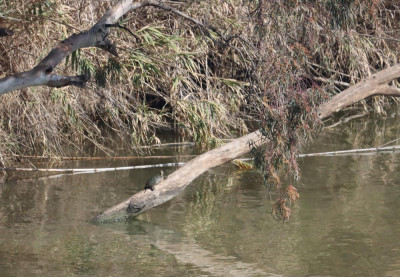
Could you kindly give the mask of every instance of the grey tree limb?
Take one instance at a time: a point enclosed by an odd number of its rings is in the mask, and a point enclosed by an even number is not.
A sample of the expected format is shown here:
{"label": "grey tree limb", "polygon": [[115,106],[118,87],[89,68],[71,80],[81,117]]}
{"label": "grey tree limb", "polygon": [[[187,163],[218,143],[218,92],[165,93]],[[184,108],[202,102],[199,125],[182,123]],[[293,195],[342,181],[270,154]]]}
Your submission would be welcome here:
{"label": "grey tree limb", "polygon": [[395,65],[387,68],[374,74],[341,92],[333,97],[327,102],[318,108],[318,116],[322,119],[328,117],[334,113],[339,111],[343,108],[358,102],[361,100],[371,96],[381,95],[388,96],[393,96],[397,97],[400,96],[400,90],[396,88],[387,84],[395,79],[400,77],[400,63]]}
{"label": "grey tree limb", "polygon": [[196,178],[203,173],[212,168],[225,163],[250,151],[249,143],[254,143],[254,146],[259,146],[267,141],[261,137],[260,132],[256,131],[232,141],[220,147],[207,152],[191,160],[187,164],[170,174],[167,178],[156,185],[154,191],[149,190],[145,191],[140,191],[119,204],[115,205],[91,220],[96,223],[101,223],[112,222],[122,220],[128,217],[135,217],[152,208],[160,205],[168,201],[176,196],[180,193]]}
{"label": "grey tree limb", "polygon": [[96,47],[108,52],[117,57],[118,55],[115,45],[108,39],[109,29],[116,22],[124,15],[129,12],[147,6],[152,6],[173,13],[190,21],[202,28],[206,30],[215,28],[205,25],[198,20],[193,18],[186,14],[174,8],[157,1],[134,2],[131,0],[121,0],[102,17],[98,21],[95,25],[88,30],[72,35],[68,38],[62,41],[54,48],[50,52],[42,61],[32,69],[21,73],[16,74],[0,79],[0,96],[11,91],[28,87],[41,85],[53,87],[59,87],[73,85],[84,86],[87,80],[80,76],[71,77],[66,76],[62,77],[53,75],[52,73],[54,69],[59,63],[73,52],[81,48]]}

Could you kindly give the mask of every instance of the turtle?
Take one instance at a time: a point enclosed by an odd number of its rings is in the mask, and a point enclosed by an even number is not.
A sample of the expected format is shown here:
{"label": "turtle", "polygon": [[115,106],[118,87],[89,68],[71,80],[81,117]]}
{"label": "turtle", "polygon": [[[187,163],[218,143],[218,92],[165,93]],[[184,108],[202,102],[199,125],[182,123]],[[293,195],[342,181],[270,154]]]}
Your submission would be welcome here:
{"label": "turtle", "polygon": [[149,190],[154,191],[154,186],[164,179],[163,170],[161,170],[160,173],[160,175],[156,175],[150,178],[147,182],[144,188],[145,192],[147,189],[151,189]]}

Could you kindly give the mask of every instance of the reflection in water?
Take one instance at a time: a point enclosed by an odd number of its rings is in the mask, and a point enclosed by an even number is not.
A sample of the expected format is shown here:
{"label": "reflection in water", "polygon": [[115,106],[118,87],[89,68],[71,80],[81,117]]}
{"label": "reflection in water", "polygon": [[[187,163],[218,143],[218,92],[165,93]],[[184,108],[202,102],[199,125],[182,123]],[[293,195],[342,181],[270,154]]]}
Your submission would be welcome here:
{"label": "reflection in water", "polygon": [[187,264],[191,264],[200,270],[218,276],[282,276],[280,275],[272,274],[256,268],[255,265],[241,262],[236,258],[232,256],[225,256],[211,252],[202,248],[192,239],[183,236],[174,231],[163,228],[150,223],[134,221],[135,222],[130,222],[130,226],[135,226],[127,229],[134,235],[140,233],[144,230],[149,235],[151,243],[159,249],[174,256],[180,263]]}
{"label": "reflection in water", "polygon": [[[0,276],[19,276],[28,273],[39,276],[62,276],[81,275],[106,276],[235,276],[270,276],[274,274],[286,276],[399,276],[400,272],[400,223],[398,219],[400,187],[400,152],[365,156],[325,157],[308,157],[300,161],[302,173],[301,184],[296,184],[302,196],[293,209],[290,221],[286,223],[274,220],[270,213],[273,201],[262,183],[262,177],[255,171],[237,173],[230,165],[221,166],[203,175],[181,195],[169,202],[142,215],[139,220],[110,225],[94,225],[87,222],[96,214],[142,189],[149,177],[158,173],[158,169],[62,176],[58,178],[45,178],[28,181],[14,181],[0,184]],[[306,152],[318,152],[380,146],[399,137],[398,117],[381,120],[367,119],[324,131]],[[112,161],[69,162],[61,167],[96,167],[125,166],[148,163],[148,161]],[[195,149],[187,148],[178,150],[182,154],[194,154]],[[156,154],[170,155],[175,153],[175,149],[166,149]]]}

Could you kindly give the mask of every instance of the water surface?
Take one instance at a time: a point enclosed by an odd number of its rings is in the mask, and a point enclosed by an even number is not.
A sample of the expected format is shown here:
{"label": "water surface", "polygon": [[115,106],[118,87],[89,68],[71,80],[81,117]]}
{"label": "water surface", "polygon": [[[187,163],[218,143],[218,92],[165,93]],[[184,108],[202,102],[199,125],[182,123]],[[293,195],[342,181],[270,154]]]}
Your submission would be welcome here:
{"label": "water surface", "polygon": [[[302,176],[300,184],[292,183],[300,189],[301,197],[293,209],[290,221],[285,223],[275,220],[270,213],[274,198],[263,185],[261,175],[256,171],[236,172],[231,165],[223,165],[202,175],[177,198],[144,214],[137,220],[115,224],[95,225],[88,222],[93,216],[142,189],[147,179],[157,173],[157,169],[136,170],[75,175],[38,179],[11,181],[0,184],[0,276],[72,276],[77,275],[90,276],[400,276],[400,223],[399,219],[400,179],[400,152],[369,155],[305,158],[300,161]],[[389,141],[400,137],[399,117],[394,113],[383,120],[371,117],[341,125],[331,130],[324,130],[305,151],[309,153],[380,146]],[[162,162],[167,160],[151,160],[111,161],[62,162],[59,167],[109,167]],[[194,154],[196,149],[186,148],[167,148],[155,154]],[[164,173],[170,174],[174,169],[167,168]]]}

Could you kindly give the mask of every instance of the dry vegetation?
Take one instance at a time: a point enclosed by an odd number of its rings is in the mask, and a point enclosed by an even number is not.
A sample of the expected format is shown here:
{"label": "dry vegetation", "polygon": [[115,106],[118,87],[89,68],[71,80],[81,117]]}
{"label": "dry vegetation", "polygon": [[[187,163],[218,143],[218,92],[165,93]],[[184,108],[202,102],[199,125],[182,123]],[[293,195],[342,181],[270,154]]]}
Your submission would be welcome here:
{"label": "dry vegetation", "polygon": [[[13,92],[3,96],[0,105],[0,157],[3,164],[14,163],[14,155],[46,155],[54,157],[69,154],[82,154],[84,143],[94,145],[99,155],[114,155],[110,143],[116,140],[133,149],[137,146],[158,142],[156,130],[170,128],[180,135],[204,145],[217,145],[220,138],[246,132],[250,122],[259,122],[262,133],[274,143],[267,149],[253,149],[258,154],[257,164],[264,171],[266,183],[279,186],[280,170],[286,168],[297,177],[298,171],[294,155],[300,142],[309,140],[320,125],[315,114],[315,107],[324,100],[364,77],[398,62],[399,6],[393,1],[370,0],[312,1],[253,1],[219,0],[193,1],[165,1],[164,2],[217,29],[207,34],[192,23],[167,12],[145,7],[129,14],[119,23],[132,31],[133,35],[122,29],[114,28],[110,38],[117,46],[120,55],[117,59],[98,49],[84,49],[77,52],[55,70],[64,75],[88,74],[92,77],[86,89],[71,87],[59,89],[38,87]],[[20,1],[0,0],[0,26],[14,30],[14,36],[0,38],[0,77],[32,68],[59,41],[75,33],[90,28],[115,1],[36,0]],[[383,99],[376,97],[363,107],[382,113]]]}

